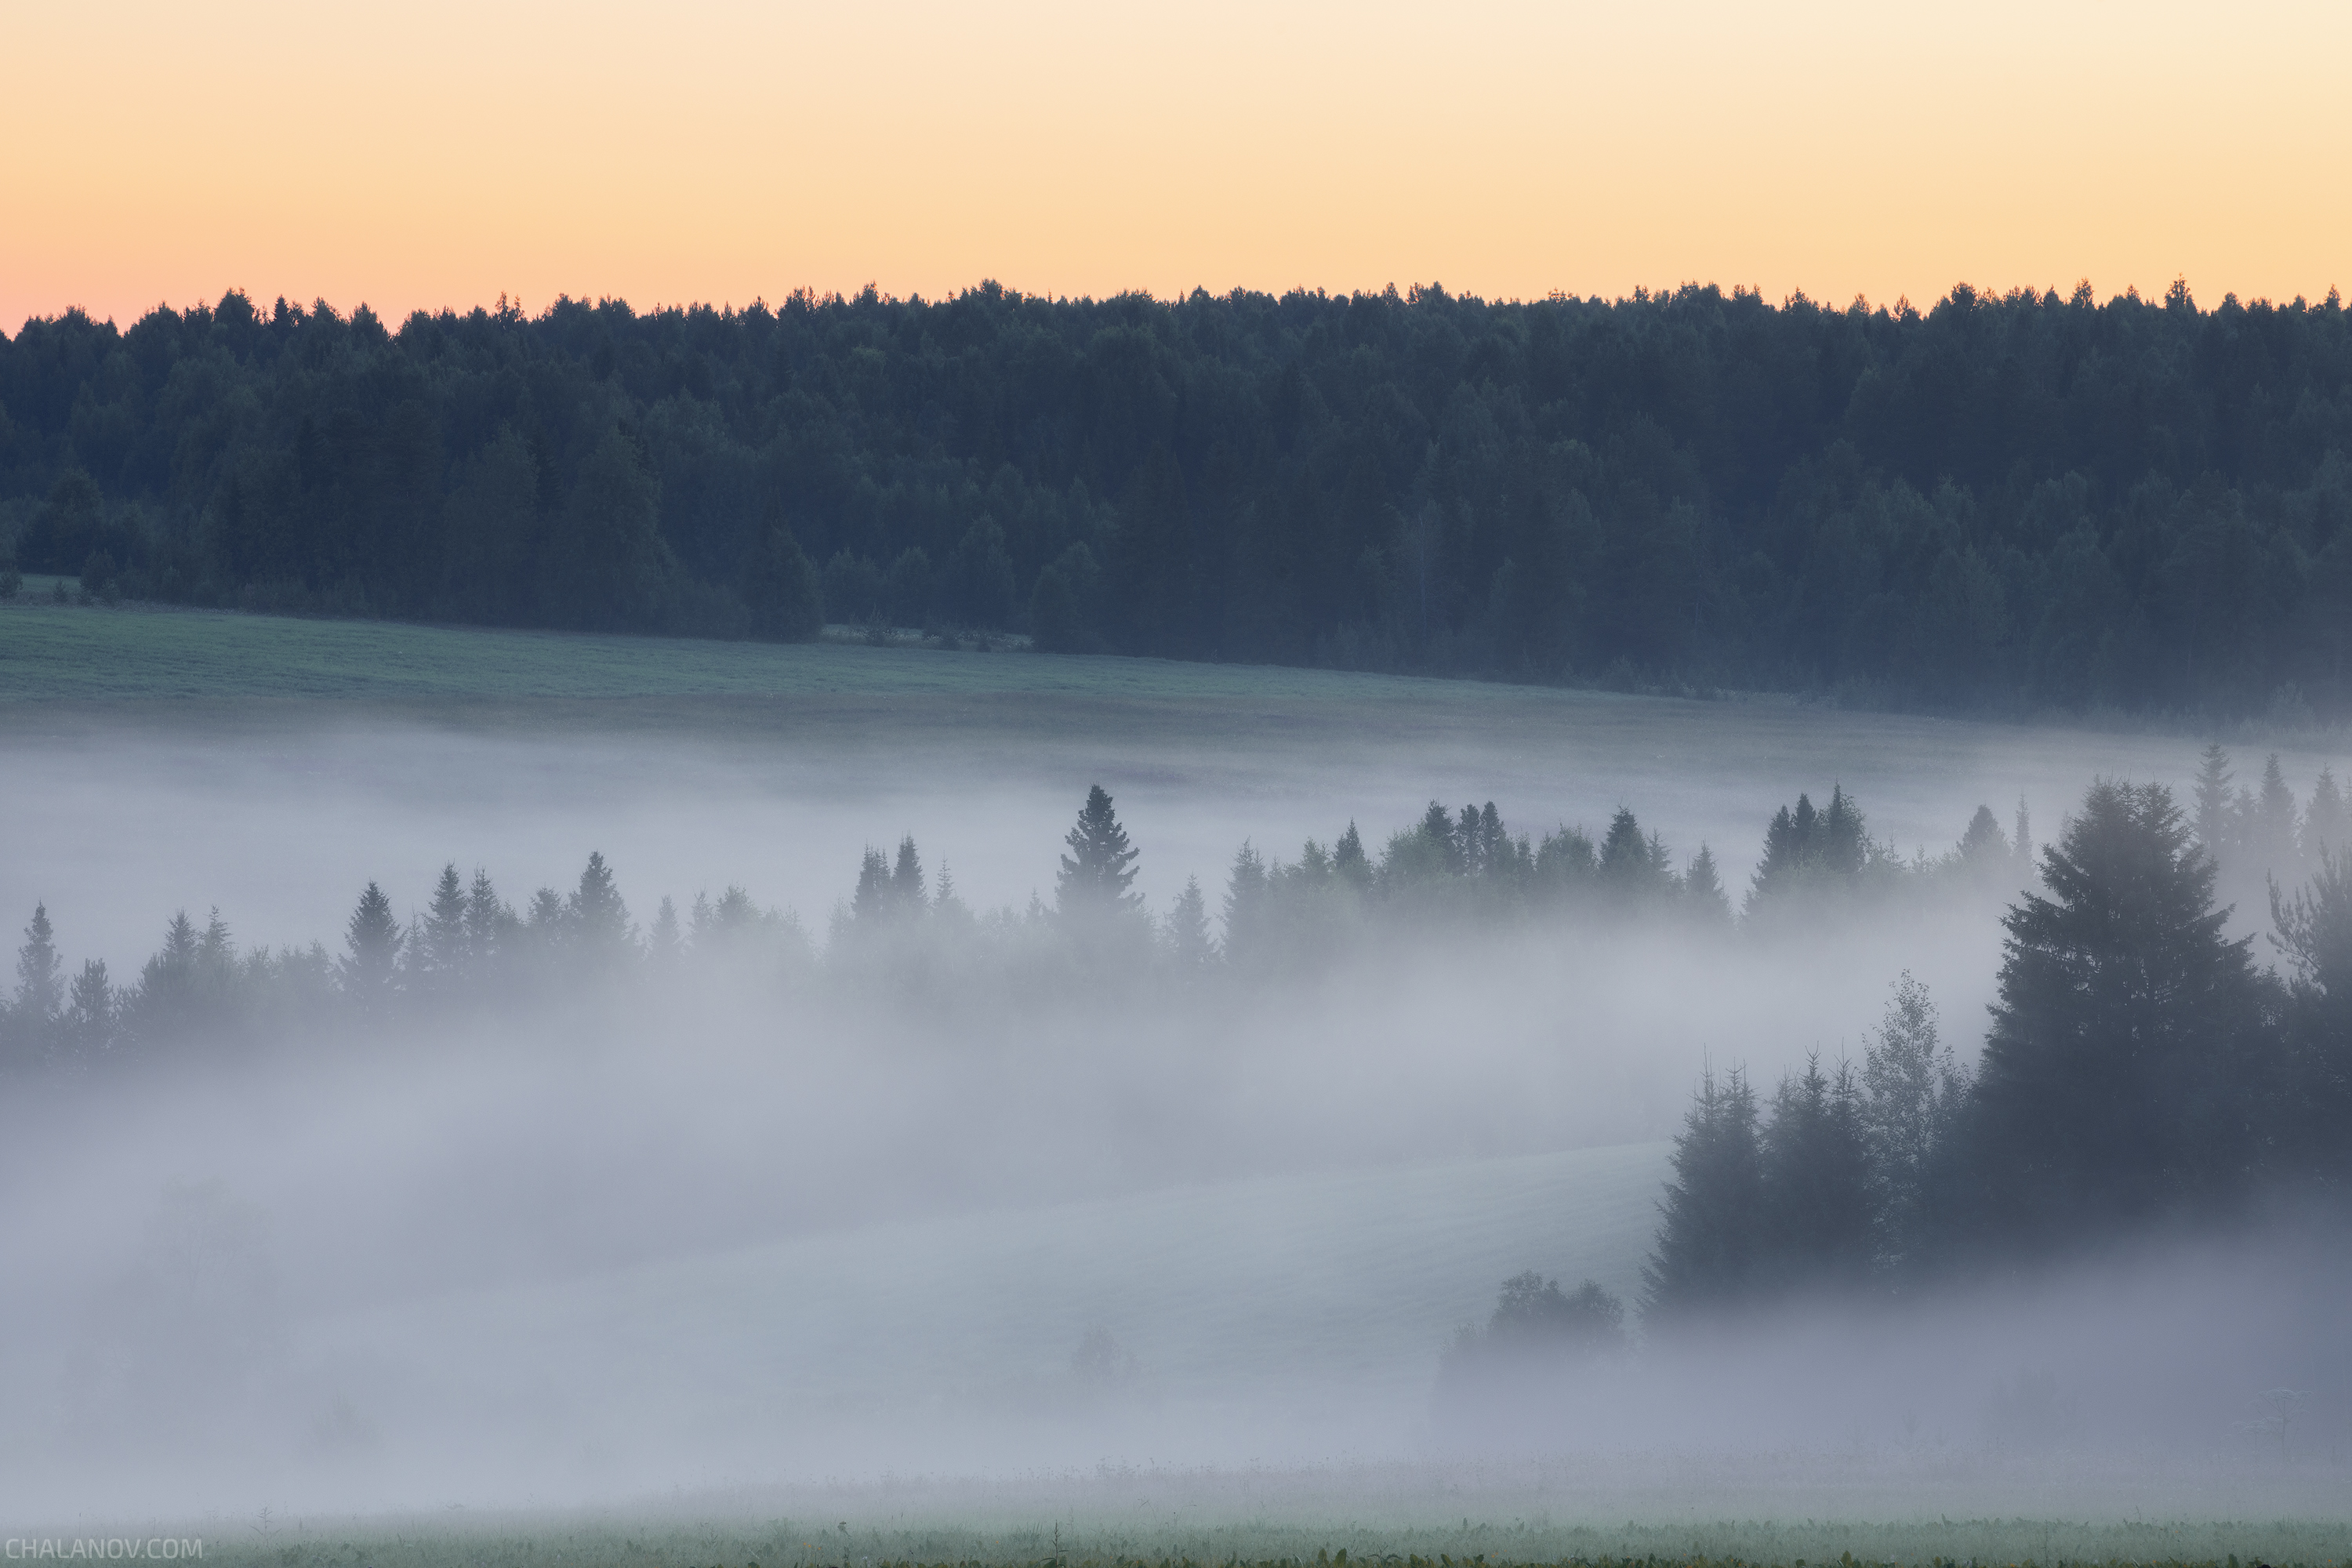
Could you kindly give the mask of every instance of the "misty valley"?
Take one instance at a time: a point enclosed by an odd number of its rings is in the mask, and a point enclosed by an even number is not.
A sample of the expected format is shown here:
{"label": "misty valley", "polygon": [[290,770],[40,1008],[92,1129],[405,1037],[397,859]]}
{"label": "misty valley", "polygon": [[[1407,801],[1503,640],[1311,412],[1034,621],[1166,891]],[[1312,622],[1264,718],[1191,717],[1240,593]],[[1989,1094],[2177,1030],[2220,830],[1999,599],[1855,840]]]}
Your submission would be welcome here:
{"label": "misty valley", "polygon": [[[1834,712],[1528,696],[1465,720],[1444,690],[1381,708],[1389,734],[1316,734],[1274,695],[1183,710],[1128,698],[1076,726],[1026,710],[877,726],[869,709],[800,710],[786,731],[648,719],[659,769],[608,767],[622,745],[568,718],[551,730],[340,707],[217,737],[131,715],[11,746],[17,796],[70,837],[169,795],[202,827],[136,858],[19,859],[8,889],[37,873],[7,1012],[5,1489],[39,1518],[596,1507],[729,1524],[751,1555],[1055,1552],[1020,1531],[1049,1511],[1086,1552],[1285,1552],[1315,1520],[1389,1549],[1558,1555],[1639,1546],[1626,1519],[1919,1519],[2323,1518],[2352,1471],[2344,1334],[2352,875],[2337,854],[2351,818],[2324,752],[2248,757],[2179,742],[1920,723],[1895,737]],[[575,871],[527,891],[478,843],[560,866]],[[321,887],[357,843],[411,870]],[[130,913],[138,889],[183,888],[186,909]],[[2053,1550],[2016,1534],[1983,1537],[1989,1556]],[[1465,781],[1413,808],[1412,775]],[[2336,1549],[2289,1530],[2274,1555]]]}

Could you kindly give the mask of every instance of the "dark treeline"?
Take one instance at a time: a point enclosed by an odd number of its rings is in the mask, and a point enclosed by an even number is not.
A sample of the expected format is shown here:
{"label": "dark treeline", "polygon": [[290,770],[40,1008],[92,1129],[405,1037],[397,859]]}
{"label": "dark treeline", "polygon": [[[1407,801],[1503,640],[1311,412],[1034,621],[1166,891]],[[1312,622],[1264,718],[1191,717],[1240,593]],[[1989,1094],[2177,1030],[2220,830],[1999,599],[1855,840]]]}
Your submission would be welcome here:
{"label": "dark treeline", "polygon": [[1983,807],[1949,853],[1905,858],[1868,834],[1861,807],[1839,786],[1818,811],[1805,795],[1769,820],[1765,854],[1736,901],[1706,846],[1681,860],[1626,807],[1598,835],[1562,826],[1538,835],[1509,830],[1495,805],[1429,806],[1422,819],[1370,847],[1353,822],[1328,843],[1309,839],[1290,861],[1242,845],[1214,900],[1194,878],[1157,914],[1131,889],[1139,857],[1108,793],[1095,786],[1065,840],[1051,901],[977,912],[959,894],[949,868],[928,871],[915,840],[864,851],[853,892],[834,909],[821,945],[794,913],[763,908],[739,886],[680,910],[667,897],[640,926],[602,854],[593,854],[571,891],[541,888],[517,908],[484,870],[446,866],[418,912],[404,921],[377,883],[361,891],[339,946],[240,949],[217,910],[202,922],[178,912],[137,976],[116,976],[96,959],[69,973],[44,904],[35,909],[19,956],[15,1003],[0,1011],[0,1056],[16,1066],[72,1068],[149,1058],[192,1037],[252,1039],[321,1027],[398,1024],[455,1008],[552,1005],[583,990],[636,979],[668,981],[718,969],[782,990],[835,984],[845,994],[961,1010],[983,993],[1033,1004],[1149,986],[1183,990],[1314,973],[1382,937],[1549,920],[1631,924],[1691,939],[1801,932],[1820,915],[1874,900],[2000,896],[2027,878],[2025,858]]}
{"label": "dark treeline", "polygon": [[97,595],[482,623],[795,638],[829,621],[1030,630],[1045,647],[1639,684],[1826,690],[1927,706],[2341,713],[2352,705],[2352,331],[2338,300],[2197,307],[2182,285],[2159,300],[1956,290],[1928,310],[1824,307],[1694,287],[1627,300],[1487,303],[1443,292],[1047,301],[986,286],[941,302],[793,295],[778,309],[632,310],[619,301],[380,320],[226,296],[216,306],[152,312],[124,331],[70,312],[0,341],[0,541],[22,570],[77,574]]}

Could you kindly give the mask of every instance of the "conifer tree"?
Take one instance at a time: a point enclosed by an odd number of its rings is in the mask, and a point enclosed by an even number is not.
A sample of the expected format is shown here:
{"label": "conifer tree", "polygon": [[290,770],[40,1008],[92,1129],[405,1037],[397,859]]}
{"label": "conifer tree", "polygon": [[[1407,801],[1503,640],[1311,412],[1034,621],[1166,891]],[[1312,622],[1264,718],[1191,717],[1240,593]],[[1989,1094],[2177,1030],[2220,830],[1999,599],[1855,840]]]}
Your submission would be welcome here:
{"label": "conifer tree", "polygon": [[1781,1079],[1760,1142],[1769,1257],[1760,1273],[1783,1287],[1850,1287],[1861,1281],[1871,1266],[1875,1242],[1869,1165],[1857,1089],[1849,1068],[1842,1062],[1833,1075],[1822,1075],[1817,1056],[1811,1056],[1803,1071]]}
{"label": "conifer tree", "polygon": [[2214,863],[2192,837],[2167,788],[2098,781],[2042,864],[2049,898],[2030,892],[2008,911],[1999,997],[1966,1123],[1979,1223],[2021,1240],[2047,1238],[2221,1195],[2242,1184],[2253,1152],[2253,1098],[2260,1096],[2259,1002],[2246,940],[2223,935],[2228,910],[2213,904]]}
{"label": "conifer tree", "polygon": [[1727,927],[1731,921],[1731,910],[1715,858],[1704,841],[1681,879],[1682,905],[1698,924],[1711,928]]}
{"label": "conifer tree", "polygon": [[2249,836],[2259,867],[2264,873],[2292,882],[2301,879],[2297,804],[2284,779],[2278,757],[2274,752],[2267,757]]}
{"label": "conifer tree", "polygon": [[2315,781],[2309,804],[2305,812],[2299,850],[2306,866],[2317,866],[2324,852],[2352,847],[2352,816],[2347,816],[2346,802],[2329,766],[2323,765]]}
{"label": "conifer tree", "polygon": [[9,1018],[19,1058],[29,1063],[47,1055],[64,998],[60,977],[61,966],[45,902],[37,902],[16,961],[17,982]]}
{"label": "conifer tree", "polygon": [[683,952],[683,939],[673,900],[666,894],[660,901],[647,938],[647,962],[649,970],[658,978],[674,974]]}
{"label": "conifer tree", "polygon": [[465,978],[468,952],[467,928],[468,900],[454,863],[445,864],[428,909],[407,949],[424,991],[445,995],[454,991]]}
{"label": "conifer tree", "polygon": [[929,908],[925,879],[915,842],[910,836],[904,836],[898,848],[896,860],[888,886],[889,900],[895,911],[902,917],[919,915]]}
{"label": "conifer tree", "polygon": [[1751,1288],[1767,1223],[1755,1095],[1738,1068],[1719,1083],[1711,1069],[1704,1074],[1672,1155],[1673,1179],[1667,1186],[1654,1251],[1643,1266],[1643,1317],[1653,1322],[1737,1303]]}
{"label": "conifer tree", "polygon": [[863,851],[858,879],[850,904],[850,917],[858,928],[870,931],[877,928],[887,920],[892,908],[889,863],[878,849],[868,847]]}
{"label": "conifer tree", "polygon": [[144,961],[132,1005],[137,1036],[145,1040],[173,1035],[194,1026],[198,1018],[197,976],[198,934],[184,910],[179,910],[168,924],[163,948]]}
{"label": "conifer tree", "polygon": [[1216,955],[1205,912],[1205,900],[1196,877],[1192,877],[1171,904],[1163,923],[1163,941],[1170,966],[1180,977],[1196,977],[1206,970]]}
{"label": "conifer tree", "polygon": [[1619,807],[1599,850],[1598,877],[1602,888],[1622,899],[1641,899],[1671,891],[1672,873],[1662,861],[1663,845],[1643,834],[1633,813],[1628,808]]}
{"label": "conifer tree", "polygon": [[604,973],[604,967],[635,953],[635,932],[612,872],[600,852],[592,851],[576,889],[567,900],[565,914],[578,956],[594,973]]}
{"label": "conifer tree", "polygon": [[346,954],[337,964],[343,994],[362,1013],[380,1013],[389,1005],[394,989],[397,963],[403,945],[403,932],[387,897],[373,879],[366,885],[346,926]]}
{"label": "conifer tree", "polygon": [[513,911],[499,897],[487,870],[477,867],[467,892],[464,914],[465,965],[467,973],[478,977],[488,974],[504,955],[503,945],[509,933],[520,924]]}
{"label": "conifer tree", "polygon": [[1990,888],[2006,879],[2016,863],[2010,844],[1988,805],[1979,805],[1958,843],[1953,857],[1966,879]]}
{"label": "conifer tree", "polygon": [[1223,908],[1223,953],[1227,963],[1244,967],[1265,962],[1270,936],[1269,879],[1265,863],[1246,839],[1236,852],[1229,875]]}
{"label": "conifer tree", "polygon": [[2194,789],[2195,837],[2209,858],[2219,867],[2234,845],[2232,777],[2228,754],[2217,742],[2203,749]]}
{"label": "conifer tree", "polygon": [[1139,910],[1142,897],[1128,890],[1137,873],[1134,863],[1139,857],[1113,810],[1113,799],[1098,784],[1092,786],[1075,825],[1064,840],[1070,853],[1061,857],[1056,889],[1056,912],[1066,920],[1096,920]]}
{"label": "conifer tree", "polygon": [[87,960],[72,983],[61,1022],[61,1036],[69,1058],[85,1064],[96,1060],[113,1044],[119,1002],[103,960]]}
{"label": "conifer tree", "polygon": [[1428,805],[1419,831],[1438,850],[1444,869],[1449,875],[1458,876],[1465,869],[1463,841],[1457,837],[1454,819],[1442,804],[1433,800]]}
{"label": "conifer tree", "polygon": [[1338,879],[1360,893],[1369,891],[1373,879],[1373,870],[1364,849],[1357,826],[1352,818],[1345,832],[1335,844],[1332,855],[1333,872]]}
{"label": "conifer tree", "polygon": [[1831,803],[1819,820],[1819,863],[1831,876],[1849,879],[1860,874],[1868,859],[1869,844],[1864,816],[1851,796],[1845,795],[1841,784],[1834,784]]}

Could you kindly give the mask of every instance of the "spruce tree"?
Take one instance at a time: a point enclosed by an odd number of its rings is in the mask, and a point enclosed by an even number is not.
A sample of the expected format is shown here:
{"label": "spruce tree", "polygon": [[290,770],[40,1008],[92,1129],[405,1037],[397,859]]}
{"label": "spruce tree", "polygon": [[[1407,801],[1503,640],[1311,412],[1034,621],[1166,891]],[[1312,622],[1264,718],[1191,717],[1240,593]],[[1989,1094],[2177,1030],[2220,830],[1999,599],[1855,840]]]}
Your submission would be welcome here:
{"label": "spruce tree", "polygon": [[898,848],[896,860],[888,885],[889,903],[901,918],[921,914],[929,906],[925,877],[912,836],[904,836]]}
{"label": "spruce tree", "polygon": [[673,900],[666,894],[660,901],[647,938],[647,962],[649,970],[657,977],[667,977],[675,973],[683,952],[683,937]]}
{"label": "spruce tree", "polygon": [[2203,749],[2194,789],[2195,837],[2209,858],[2220,866],[2234,845],[2235,833],[2232,778],[2228,754],[2217,742]]}
{"label": "spruce tree", "polygon": [[1345,832],[1335,844],[1332,854],[1333,872],[1338,879],[1360,893],[1370,890],[1373,879],[1373,869],[1367,857],[1356,823],[1351,819]]}
{"label": "spruce tree", "polygon": [[1060,858],[1056,891],[1056,911],[1064,920],[1088,921],[1131,912],[1141,907],[1141,896],[1128,890],[1137,873],[1134,863],[1139,857],[1114,813],[1112,797],[1098,784],[1092,786],[1076,823],[1064,840],[1070,853]]}
{"label": "spruce tree", "polygon": [[1246,839],[1237,851],[1230,870],[1223,907],[1223,955],[1229,964],[1244,967],[1261,964],[1266,960],[1272,923],[1267,869],[1252,845]]}
{"label": "spruce tree", "polygon": [[852,921],[859,930],[873,931],[888,920],[892,908],[889,863],[880,851],[869,846],[863,851],[858,879],[850,903],[849,911]]}
{"label": "spruce tree", "polygon": [[1740,1070],[1733,1069],[1720,1085],[1711,1070],[1704,1074],[1672,1155],[1673,1179],[1667,1186],[1654,1251],[1643,1268],[1644,1320],[1656,1322],[1738,1303],[1750,1292],[1767,1226],[1756,1099]]}
{"label": "spruce tree", "polygon": [[16,962],[17,982],[9,1017],[17,1057],[28,1065],[47,1056],[64,997],[60,976],[61,966],[45,902],[37,902]]}
{"label": "spruce tree", "polygon": [[1831,802],[1820,818],[1818,862],[1832,877],[1848,879],[1859,875],[1867,861],[1869,847],[1865,820],[1856,803],[1843,791],[1842,784],[1834,784]]}
{"label": "spruce tree", "polygon": [[73,981],[61,1020],[61,1037],[68,1058],[85,1064],[98,1060],[114,1043],[119,1001],[103,960],[87,960]]}
{"label": "spruce tree", "polygon": [[1205,900],[1196,878],[1188,878],[1184,889],[1174,900],[1163,922],[1162,939],[1170,968],[1181,977],[1193,978],[1203,973],[1216,956],[1205,912]]}
{"label": "spruce tree", "polygon": [[388,899],[373,880],[366,885],[346,926],[346,954],[337,964],[343,995],[362,1014],[379,1014],[390,1005],[404,934]]}
{"label": "spruce tree", "polygon": [[447,863],[438,879],[426,913],[420,921],[408,951],[423,989],[429,993],[446,995],[457,989],[465,977],[468,950],[467,929],[468,900],[454,863]]}
{"label": "spruce tree", "polygon": [[477,978],[487,975],[504,956],[503,945],[509,933],[520,924],[512,910],[500,900],[486,869],[477,868],[468,889],[464,914],[465,969]]}
{"label": "spruce tree", "polygon": [[2267,758],[2249,835],[2259,868],[2267,874],[2289,881],[2300,880],[2299,814],[2294,795],[2284,780],[2277,754],[2273,753]]}
{"label": "spruce tree", "polygon": [[1712,929],[1727,928],[1731,922],[1731,910],[1716,862],[1708,847],[1703,842],[1681,879],[1681,902],[1696,924]]}
{"label": "spruce tree", "polygon": [[600,852],[592,852],[574,892],[568,898],[566,909],[570,931],[578,956],[593,973],[604,973],[607,966],[635,954],[635,932],[612,872]]}
{"label": "spruce tree", "polygon": [[142,1040],[156,1041],[192,1029],[199,1020],[196,966],[199,938],[184,910],[179,910],[168,924],[163,946],[144,962],[131,1008],[134,1031]]}
{"label": "spruce tree", "polygon": [[1613,816],[1599,851],[1598,877],[1601,887],[1622,900],[1644,900],[1671,891],[1672,872],[1662,862],[1663,846],[1652,837],[1644,836],[1633,811],[1621,806]]}
{"label": "spruce tree", "polygon": [[2324,852],[2352,847],[2352,816],[2347,816],[2346,802],[2329,767],[2323,765],[2315,781],[2308,805],[2304,814],[2299,850],[2305,866],[2317,866]]}
{"label": "spruce tree", "polygon": [[1999,995],[1967,1122],[1979,1224],[2021,1240],[2051,1239],[2088,1227],[2219,1197],[2240,1184],[2252,1159],[2261,1068],[2260,1003],[2247,944],[2222,934],[2228,910],[2213,904],[2214,868],[2164,786],[2097,782],[2042,864],[2049,898],[2030,892],[2008,911]]}
{"label": "spruce tree", "polygon": [[1822,1075],[1817,1056],[1810,1056],[1803,1072],[1782,1078],[1760,1140],[1768,1255],[1759,1273],[1782,1288],[1850,1288],[1864,1279],[1873,1260],[1875,1242],[1869,1166],[1857,1089],[1848,1068],[1842,1062],[1833,1075]]}

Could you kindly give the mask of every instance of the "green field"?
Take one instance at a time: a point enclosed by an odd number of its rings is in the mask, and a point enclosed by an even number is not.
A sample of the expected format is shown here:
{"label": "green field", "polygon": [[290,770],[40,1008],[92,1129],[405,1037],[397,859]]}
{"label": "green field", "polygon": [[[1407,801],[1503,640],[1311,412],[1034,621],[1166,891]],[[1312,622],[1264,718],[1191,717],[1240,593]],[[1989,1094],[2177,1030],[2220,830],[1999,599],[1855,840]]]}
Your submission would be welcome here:
{"label": "green field", "polygon": [[1049,696],[1124,699],[1257,697],[1373,698],[1443,692],[1454,700],[1508,696],[1519,688],[1255,666],[1219,666],[1150,659],[867,647],[848,639],[794,645],[441,626],[133,606],[78,606],[20,602],[0,607],[0,700],[203,698],[579,699],[769,695]]}
{"label": "green field", "polygon": [[756,1568],[1348,1568],[1349,1563],[1409,1568],[1733,1568],[1737,1565],[1847,1568],[1881,1564],[2047,1564],[2307,1568],[2352,1563],[2352,1528],[2335,1522],[2104,1523],[2026,1519],[1921,1521],[1894,1524],[1697,1521],[1584,1528],[1526,1521],[1425,1529],[1271,1523],[1149,1527],[1071,1516],[1031,1527],[992,1531],[912,1526],[869,1528],[814,1516],[728,1523],[677,1523],[657,1516],[648,1519],[526,1517],[480,1521],[237,1521],[186,1531],[204,1542],[204,1562],[304,1568],[364,1563],[375,1568],[634,1567],[704,1564]]}

